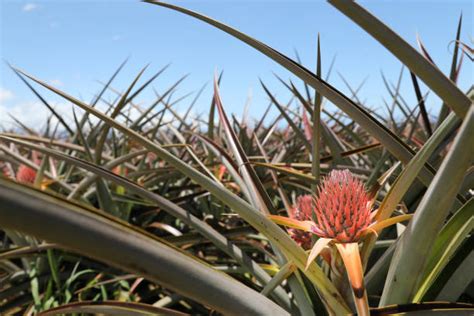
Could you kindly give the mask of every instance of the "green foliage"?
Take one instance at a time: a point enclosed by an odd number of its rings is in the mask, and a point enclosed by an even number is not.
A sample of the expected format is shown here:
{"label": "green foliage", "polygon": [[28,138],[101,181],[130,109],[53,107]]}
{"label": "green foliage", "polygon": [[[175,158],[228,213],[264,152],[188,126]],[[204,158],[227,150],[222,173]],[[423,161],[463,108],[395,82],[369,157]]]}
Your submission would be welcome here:
{"label": "green foliage", "polygon": [[[173,315],[221,313],[226,314],[316,315],[354,313],[355,307],[342,257],[329,248],[319,249],[321,257],[307,267],[308,254],[291,232],[269,220],[269,215],[296,229],[302,226],[286,217],[292,214],[296,197],[314,191],[321,178],[333,169],[349,169],[366,183],[367,191],[374,196],[375,219],[390,223],[413,216],[413,220],[385,228],[376,235],[369,234],[359,241],[368,297],[372,314],[410,311],[470,313],[473,297],[469,279],[459,277],[472,271],[470,247],[473,224],[472,174],[473,91],[464,94],[454,85],[466,46],[459,42],[461,26],[459,22],[449,80],[428,58],[425,48],[420,54],[394,32],[356,3],[332,0],[328,1],[387,48],[409,69],[417,103],[408,105],[399,91],[402,75],[395,86],[382,77],[392,99],[385,114],[375,112],[358,99],[358,91],[343,79],[353,96],[347,96],[321,78],[323,43],[318,42],[315,72],[259,41],[213,19],[174,5],[152,1],[144,1],[189,15],[226,32],[273,59],[303,81],[301,85],[276,77],[285,92],[291,92],[291,100],[282,100],[262,82],[262,88],[272,102],[263,116],[254,121],[229,116],[219,95],[219,85],[226,84],[222,74],[215,78],[213,100],[200,100],[201,89],[190,102],[174,93],[185,76],[168,87],[154,87],[154,82],[169,66],[165,66],[143,82],[146,66],[120,94],[113,83],[127,62],[122,63],[90,104],[80,100],[16,68],[11,68],[58,121],[39,132],[17,120],[19,129],[0,132],[0,314],[82,314]],[[73,125],[54,111],[33,82],[74,104]],[[439,120],[428,115],[418,80],[422,81],[444,101]],[[191,114],[194,105],[201,102],[210,105],[207,122]],[[156,98],[144,106],[140,99],[144,90],[153,88]],[[450,297],[456,304],[425,302]],[[176,108],[188,101],[185,112]],[[24,170],[33,177],[20,176]],[[352,253],[358,258],[356,243]],[[327,106],[330,101],[337,109]]]}

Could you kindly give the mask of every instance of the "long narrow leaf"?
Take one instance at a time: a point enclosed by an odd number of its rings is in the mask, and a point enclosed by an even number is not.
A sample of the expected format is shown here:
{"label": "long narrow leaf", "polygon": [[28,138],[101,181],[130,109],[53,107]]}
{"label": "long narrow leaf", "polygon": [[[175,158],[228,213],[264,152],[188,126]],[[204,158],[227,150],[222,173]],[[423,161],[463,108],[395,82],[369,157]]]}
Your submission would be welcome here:
{"label": "long narrow leaf", "polygon": [[[379,122],[364,109],[352,101],[321,78],[317,76],[291,59],[263,43],[229,26],[193,11],[177,6],[166,3],[149,0],[145,0],[144,2],[164,7],[186,14],[209,24],[235,37],[261,52],[281,65],[317,90],[327,99],[346,113],[368,132],[374,137],[378,139],[392,154],[404,163],[408,163],[414,154],[413,150],[391,131]],[[433,176],[433,171],[425,167],[420,173],[419,177],[425,185],[429,185]]]}
{"label": "long narrow leaf", "polygon": [[422,280],[427,263],[428,256],[435,239],[439,232],[462,183],[466,171],[472,162],[474,155],[474,146],[472,146],[472,136],[474,132],[474,107],[471,107],[463,123],[450,151],[444,160],[432,183],[429,187],[418,207],[412,220],[399,241],[391,263],[380,305],[384,305],[396,303],[407,303],[412,300]]}
{"label": "long narrow leaf", "polygon": [[106,301],[102,302],[85,301],[76,302],[63,305],[49,309],[38,314],[38,316],[52,316],[60,314],[89,314],[114,315],[143,316],[158,315],[181,316],[189,315],[184,313],[179,312],[166,308],[149,305],[141,303],[131,302]]}
{"label": "long narrow leaf", "polygon": [[420,54],[397,34],[382,22],[354,1],[334,0],[328,0],[331,4],[362,28],[384,46],[414,73],[420,78],[447,104],[452,108],[461,119],[465,117],[471,104],[470,100],[465,96],[463,92],[436,67]]}
{"label": "long narrow leaf", "polygon": [[[277,245],[300,269],[304,269],[307,256],[305,252],[280,228],[252,206],[225,188],[219,185],[183,161],[179,159],[155,143],[91,107],[69,95],[29,75],[22,73],[39,84],[52,91],[97,117],[111,126],[119,130],[138,142],[197,183],[214,195],[236,212],[251,225]],[[313,283],[318,285],[318,290],[325,301],[335,312],[346,313],[348,309],[344,301],[330,280],[324,275],[319,267],[313,264],[304,272]]]}
{"label": "long narrow leaf", "polygon": [[[63,154],[47,148],[43,148],[38,146],[17,140],[8,139],[22,145],[50,155],[91,171],[96,175],[112,180],[144,198],[152,201],[169,213],[195,229],[212,242],[220,249],[232,257],[249,271],[253,273],[262,283],[266,283],[270,281],[269,275],[264,272],[257,263],[252,260],[239,248],[235,245],[230,244],[226,238],[206,223],[175,204],[156,194],[151,192],[132,182],[122,177],[93,164]],[[278,300],[285,305],[290,305],[282,288],[277,288],[275,294]]]}
{"label": "long narrow leaf", "polygon": [[232,314],[257,314],[288,315],[285,311],[268,299],[231,278],[194,259],[190,256],[151,235],[132,227],[128,224],[105,215],[85,208],[7,180],[0,178],[0,220],[3,228],[15,229],[59,244],[67,248],[132,273],[136,273],[225,313]]}

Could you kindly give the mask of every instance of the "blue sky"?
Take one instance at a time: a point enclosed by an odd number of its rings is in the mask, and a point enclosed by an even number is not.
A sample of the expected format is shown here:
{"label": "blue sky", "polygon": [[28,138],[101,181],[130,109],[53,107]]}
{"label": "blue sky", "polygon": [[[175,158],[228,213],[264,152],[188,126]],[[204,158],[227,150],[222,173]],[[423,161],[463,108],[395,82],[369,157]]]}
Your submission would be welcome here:
{"label": "blue sky", "polygon": [[[276,64],[244,44],[201,22],[170,10],[132,0],[100,1],[81,0],[29,1],[0,0],[1,26],[0,58],[11,63],[73,95],[88,101],[101,87],[97,80],[106,81],[125,58],[129,57],[129,62],[113,87],[124,90],[142,67],[150,63],[144,80],[169,62],[173,64],[153,85],[159,91],[163,91],[184,74],[190,74],[176,93],[176,97],[197,90],[205,83],[211,81],[215,70],[225,70],[221,92],[225,107],[240,116],[249,93],[253,95],[250,116],[258,117],[269,103],[259,84],[259,78],[263,79],[276,95],[286,100],[288,94],[273,76],[273,71],[286,79],[291,78],[289,73]],[[336,54],[335,66],[329,82],[344,92],[349,93],[338,72],[355,88],[367,77],[366,83],[360,92],[360,97],[373,107],[383,109],[382,97],[388,97],[380,75],[382,69],[389,80],[396,82],[401,68],[401,63],[367,34],[325,1],[229,1],[172,1],[178,4],[205,14],[233,26],[294,58],[294,50],[298,50],[303,63],[314,70],[317,33],[321,34],[324,74]],[[412,45],[416,46],[416,34],[420,36],[436,63],[446,74],[449,70],[453,47],[448,44],[454,39],[459,14],[463,12],[463,27],[462,40],[470,44],[472,39],[472,1],[361,1],[362,5],[391,27]],[[3,62],[0,68],[0,125],[8,126],[7,112],[33,124],[38,124],[44,118],[43,107],[38,104],[34,96]],[[459,84],[464,92],[473,82],[472,63],[466,60]],[[405,70],[402,91],[411,105],[416,103],[408,72]],[[196,112],[206,112],[212,91],[209,84],[196,108]],[[48,99],[67,115],[71,108],[54,96],[40,89]],[[427,103],[431,113],[436,115],[440,101],[431,93]],[[150,94],[145,94],[142,101],[146,102]],[[180,105],[184,108],[192,99]]]}

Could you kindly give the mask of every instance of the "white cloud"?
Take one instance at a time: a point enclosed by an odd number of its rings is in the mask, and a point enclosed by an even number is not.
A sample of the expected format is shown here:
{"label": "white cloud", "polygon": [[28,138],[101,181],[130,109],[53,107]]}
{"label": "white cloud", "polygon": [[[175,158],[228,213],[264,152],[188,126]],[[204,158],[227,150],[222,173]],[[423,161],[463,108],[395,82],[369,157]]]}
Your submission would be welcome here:
{"label": "white cloud", "polygon": [[[7,106],[3,104],[0,104],[0,130],[4,129],[17,128],[18,126],[10,116],[11,115],[24,124],[34,130],[40,130],[45,127],[45,125],[51,113],[40,101],[29,101],[27,102],[22,102]],[[72,118],[71,104],[63,103],[50,103],[59,115],[60,114],[66,121],[66,122],[74,124]],[[55,124],[58,121],[54,118],[51,122]],[[76,113],[81,112],[76,109]]]}
{"label": "white cloud", "polygon": [[0,103],[2,103],[12,99],[14,96],[13,92],[9,90],[2,88],[0,88]]}
{"label": "white cloud", "polygon": [[[47,107],[39,101],[33,100],[22,102],[11,102],[7,105],[0,102],[0,131],[5,130],[15,129],[19,128],[18,124],[10,117],[12,116],[33,130],[40,131],[45,129],[48,118],[52,115]],[[70,103],[60,100],[54,101],[48,100],[48,102],[55,110],[66,122],[72,129],[76,129],[73,117],[73,108],[79,118],[85,112],[79,108],[74,106]],[[163,123],[170,123],[175,124],[178,122],[174,116],[168,111],[167,111],[163,119]],[[131,119],[134,120],[140,116],[140,112],[133,108],[129,114]],[[96,108],[101,112],[105,112],[108,107],[105,104],[99,103]],[[99,120],[93,116],[90,116],[92,123],[96,124]],[[183,116],[186,110],[176,110],[179,116]],[[195,112],[191,110],[188,120],[196,116]],[[57,123],[57,119],[53,118],[51,121],[53,127]],[[122,118],[118,118],[119,121],[124,122]],[[62,131],[64,130],[61,126],[58,130]],[[152,124],[148,123],[148,126],[152,128]],[[150,102],[144,103],[149,104]]]}
{"label": "white cloud", "polygon": [[[0,131],[5,130],[15,129],[19,128],[18,124],[10,117],[12,116],[19,121],[28,127],[36,131],[42,131],[46,126],[48,119],[52,114],[48,108],[39,101],[31,100],[32,101],[16,102],[11,102],[7,105],[4,103],[0,103]],[[48,102],[54,109],[72,129],[75,129],[75,123],[73,117],[73,108],[78,118],[82,117],[84,111],[76,106],[73,106],[71,103],[60,100],[53,101],[51,100],[47,100]],[[97,109],[103,112],[109,107],[102,104],[98,104]],[[54,116],[51,120],[51,126],[56,126],[58,121]],[[91,121],[94,125],[99,121],[96,117],[90,116]],[[59,130],[64,132],[64,129],[60,125]]]}
{"label": "white cloud", "polygon": [[32,11],[38,8],[38,5],[34,3],[26,3],[22,8],[23,11],[28,12]]}

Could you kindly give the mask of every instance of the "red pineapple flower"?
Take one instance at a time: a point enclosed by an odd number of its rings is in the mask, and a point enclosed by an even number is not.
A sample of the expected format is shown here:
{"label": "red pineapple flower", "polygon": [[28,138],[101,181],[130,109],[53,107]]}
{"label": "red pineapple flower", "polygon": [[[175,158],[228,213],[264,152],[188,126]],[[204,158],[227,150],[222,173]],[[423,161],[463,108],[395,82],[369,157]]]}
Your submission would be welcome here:
{"label": "red pineapple flower", "polygon": [[[289,212],[290,218],[301,221],[307,219],[311,219],[312,209],[312,199],[311,195],[305,195],[297,198],[296,204]],[[297,229],[289,228],[288,231],[293,240],[304,249],[310,249],[312,241],[311,238],[311,233]]]}
{"label": "red pineapple flower", "polygon": [[227,171],[227,169],[224,165],[220,165],[218,168],[217,178],[221,181]]}
{"label": "red pineapple flower", "polygon": [[[349,170],[333,170],[322,182],[318,189],[317,196],[307,195],[300,196],[297,200],[295,208],[289,212],[290,218],[297,220],[307,226],[302,229],[312,233],[322,238],[332,239],[341,243],[357,242],[369,226],[374,215],[371,211],[371,201],[368,194],[365,190],[362,182],[353,176]],[[312,214],[316,214],[317,222],[312,221]]]}
{"label": "red pineapple flower", "polygon": [[9,171],[7,167],[5,165],[4,167],[3,165],[2,172],[5,177],[9,177],[11,176]]}
{"label": "red pineapple flower", "polygon": [[371,202],[362,182],[353,176],[349,170],[334,170],[329,175],[321,184],[318,189],[318,195],[314,201],[314,209],[318,222],[313,228],[313,232],[320,237],[334,239],[340,243],[357,242],[364,231],[370,225],[371,219]]}
{"label": "red pineapple flower", "polygon": [[306,139],[310,142],[311,142],[313,137],[312,133],[313,133],[312,127],[307,116],[306,111],[307,110],[303,109],[302,122],[303,122],[304,132]]}
{"label": "red pineapple flower", "polygon": [[17,181],[23,183],[28,183],[33,184],[35,180],[36,176],[36,171],[33,169],[23,164],[21,164],[18,169],[16,176]]}
{"label": "red pineapple flower", "polygon": [[[409,219],[412,215],[403,215],[378,222],[373,220],[377,212],[371,212],[373,201],[365,190],[363,183],[352,175],[349,170],[333,170],[328,176],[323,179],[317,191],[317,196],[305,195],[298,198],[295,210],[289,210],[289,218],[278,216],[269,216],[272,220],[279,224],[291,227],[289,233],[295,239],[295,231],[300,229],[300,233],[311,233],[320,237],[313,246],[307,260],[307,267],[328,246],[335,245],[343,260],[352,287],[358,315],[369,315],[368,301],[363,281],[363,270],[360,258],[358,243],[363,236],[370,232],[376,233],[380,230],[395,223]],[[312,218],[313,213],[317,219],[316,223]]]}
{"label": "red pineapple flower", "polygon": [[[118,166],[117,166],[112,169],[112,172],[117,175],[122,175],[127,176],[128,174],[128,169],[124,167]],[[122,170],[123,168],[123,172],[122,174]]]}

